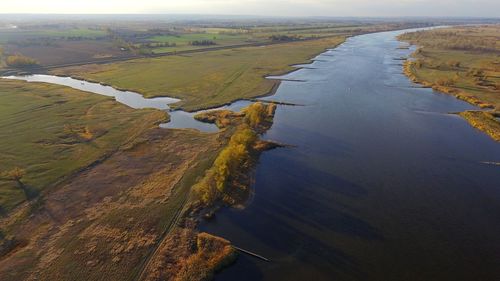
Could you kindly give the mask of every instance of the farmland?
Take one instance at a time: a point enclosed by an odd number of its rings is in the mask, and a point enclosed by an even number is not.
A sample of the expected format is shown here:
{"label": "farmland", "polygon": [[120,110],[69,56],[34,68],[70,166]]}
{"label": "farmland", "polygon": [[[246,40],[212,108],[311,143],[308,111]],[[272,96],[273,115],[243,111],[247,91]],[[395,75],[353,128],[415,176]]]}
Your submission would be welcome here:
{"label": "farmland", "polygon": [[416,26],[426,25],[429,23],[407,23],[403,22],[381,23],[368,22],[364,23],[309,22],[297,23],[281,22],[260,24],[256,25],[252,22],[241,21],[217,23],[187,22],[171,22],[166,20],[154,22],[119,21],[115,23],[110,23],[106,21],[84,21],[76,23],[64,21],[55,21],[50,24],[40,26],[33,23],[22,24],[13,28],[0,28],[0,46],[3,46],[6,55],[20,54],[35,59],[43,66],[49,66],[73,63],[88,63],[104,61],[111,59],[128,59],[153,55],[170,54],[190,50],[261,44],[279,43],[275,38],[280,38],[286,41],[306,40],[358,34]]}

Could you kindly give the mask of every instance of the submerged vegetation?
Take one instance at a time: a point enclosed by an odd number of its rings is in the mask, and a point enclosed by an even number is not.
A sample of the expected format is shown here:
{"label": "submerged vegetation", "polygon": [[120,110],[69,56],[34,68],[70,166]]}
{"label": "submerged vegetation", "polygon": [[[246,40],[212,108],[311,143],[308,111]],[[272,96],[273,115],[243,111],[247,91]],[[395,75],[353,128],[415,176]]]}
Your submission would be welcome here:
{"label": "submerged vegetation", "polygon": [[420,46],[414,54],[414,60],[408,60],[404,67],[405,73],[414,81],[444,93],[449,94],[474,105],[492,111],[484,114],[480,113],[466,112],[459,114],[475,127],[484,131],[494,139],[498,141],[494,134],[500,130],[500,122],[496,119],[487,116],[498,114],[500,110],[500,46],[498,38],[500,34],[500,25],[488,25],[486,26],[473,26],[448,28],[415,32],[402,35],[400,39]]}

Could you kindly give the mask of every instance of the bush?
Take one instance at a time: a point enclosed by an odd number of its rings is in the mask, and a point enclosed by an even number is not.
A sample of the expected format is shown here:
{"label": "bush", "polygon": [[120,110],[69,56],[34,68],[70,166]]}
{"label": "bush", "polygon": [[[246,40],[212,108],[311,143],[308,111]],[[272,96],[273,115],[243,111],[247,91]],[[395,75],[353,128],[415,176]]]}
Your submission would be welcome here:
{"label": "bush", "polygon": [[191,42],[190,41],[190,45],[195,46],[205,46],[216,45],[216,43],[214,41],[210,40],[196,40]]}
{"label": "bush", "polygon": [[18,182],[24,177],[26,173],[25,170],[18,167],[16,167],[9,171],[4,173],[4,177],[10,180]]}
{"label": "bush", "polygon": [[37,66],[38,62],[35,60],[31,58],[18,54],[14,55],[11,55],[7,57],[6,62],[8,66],[21,68]]}
{"label": "bush", "polygon": [[454,84],[454,83],[453,79],[447,78],[441,78],[436,81],[436,83],[437,85],[442,86],[453,86]]}
{"label": "bush", "polygon": [[264,105],[264,104],[260,102],[256,102],[244,109],[245,116],[245,120],[251,127],[256,128],[263,123],[271,120],[269,119],[273,117],[276,106],[275,104]]}

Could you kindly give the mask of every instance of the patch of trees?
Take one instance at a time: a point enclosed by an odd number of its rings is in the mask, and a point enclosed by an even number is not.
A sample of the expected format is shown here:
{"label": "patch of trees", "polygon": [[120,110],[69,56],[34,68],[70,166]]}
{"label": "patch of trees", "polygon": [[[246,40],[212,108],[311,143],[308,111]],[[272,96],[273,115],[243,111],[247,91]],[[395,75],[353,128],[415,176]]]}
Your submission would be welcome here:
{"label": "patch of trees", "polygon": [[30,38],[22,40],[8,41],[7,44],[24,47],[31,46],[58,46],[57,41],[72,41],[95,40],[102,40],[106,38],[103,36],[98,37],[80,36],[61,36],[59,37],[46,37]]}
{"label": "patch of trees", "polygon": [[250,164],[251,157],[250,155],[253,143],[256,141],[257,137],[256,133],[250,129],[248,125],[241,125],[236,132],[231,138],[228,144],[220,153],[214,162],[213,166],[207,171],[205,176],[194,188],[196,192],[200,195],[203,202],[209,204],[221,198],[226,202],[231,200],[227,195],[230,191],[229,189],[237,179],[241,172],[247,170]]}
{"label": "patch of trees", "polygon": [[140,48],[131,43],[126,41],[125,39],[121,37],[119,33],[112,30],[113,29],[107,28],[106,31],[109,37],[113,40],[113,44],[117,47],[124,51],[131,51],[135,53],[140,53]]}
{"label": "patch of trees", "polygon": [[175,42],[171,43],[167,42],[153,42],[149,43],[142,43],[138,45],[141,47],[148,48],[152,48],[169,47],[175,47],[177,46]]}
{"label": "patch of trees", "polygon": [[20,41],[10,41],[6,43],[12,45],[13,45],[21,47],[36,46],[57,46],[57,45],[54,38],[38,38],[34,39],[28,39]]}
{"label": "patch of trees", "polygon": [[20,54],[17,54],[13,55],[7,56],[6,61],[5,59],[7,65],[11,67],[20,68],[28,68],[38,66],[39,62],[34,59],[24,56]]}
{"label": "patch of trees", "polygon": [[500,46],[497,38],[489,36],[481,36],[479,32],[472,29],[471,30],[461,31],[451,31],[441,30],[421,31],[406,33],[400,36],[400,39],[412,42],[412,43],[423,44],[428,47],[456,50],[471,51],[494,52],[500,52]]}
{"label": "patch of trees", "polygon": [[273,35],[269,37],[270,40],[275,41],[281,41],[286,42],[302,40],[300,39],[302,38],[296,35],[289,36],[287,35]]}
{"label": "patch of trees", "polygon": [[276,108],[276,104],[271,104],[265,105],[260,102],[256,102],[244,109],[246,123],[250,125],[252,128],[257,129],[266,123],[271,122],[275,112]]}
{"label": "patch of trees", "polygon": [[220,35],[235,36],[246,34],[250,33],[249,30],[245,30],[241,29],[243,30],[233,31],[220,31],[219,33]]}
{"label": "patch of trees", "polygon": [[[166,29],[156,28],[154,29],[148,29],[146,33],[145,33],[148,37],[155,36],[175,36],[179,37],[180,35],[180,33],[175,31],[171,29]],[[135,37],[140,37],[138,36],[137,36]],[[173,29],[175,29],[174,27]]]}
{"label": "patch of trees", "polygon": [[236,129],[229,141],[227,146],[221,151],[214,162],[213,166],[207,171],[203,179],[194,186],[194,190],[205,204],[211,204],[217,200],[221,199],[225,202],[231,204],[236,200],[232,197],[246,188],[242,182],[252,163],[254,153],[259,149],[254,148],[258,142],[258,132],[262,132],[262,127],[269,123],[273,116],[276,108],[275,104],[264,105],[258,101],[241,111],[244,113],[243,121]]}
{"label": "patch of trees", "polygon": [[189,42],[190,45],[195,46],[205,46],[216,45],[216,43],[212,40],[197,40]]}

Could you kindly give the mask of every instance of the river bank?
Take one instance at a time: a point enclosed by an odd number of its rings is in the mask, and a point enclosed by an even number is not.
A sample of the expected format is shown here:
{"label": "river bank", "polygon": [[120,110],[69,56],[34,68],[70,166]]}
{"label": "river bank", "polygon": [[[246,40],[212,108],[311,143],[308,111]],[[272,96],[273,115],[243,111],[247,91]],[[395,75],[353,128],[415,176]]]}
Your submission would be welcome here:
{"label": "river bank", "polygon": [[[206,278],[235,258],[235,250],[228,241],[205,233],[199,233],[195,228],[203,210],[222,205],[222,201],[200,203],[192,188],[208,170],[213,170],[220,182],[229,182],[225,191],[240,199],[223,204],[237,204],[249,196],[250,190],[247,186],[251,179],[251,172],[262,150],[277,146],[260,140],[258,136],[270,127],[276,105],[269,103],[255,103],[240,113],[230,113],[220,117],[216,111],[202,114],[217,116],[212,121],[220,126],[216,132],[208,133],[184,129],[165,130],[158,127],[159,123],[167,121],[165,113],[159,110],[130,108],[110,99],[61,86],[2,79],[0,86],[16,88],[15,94],[1,96],[6,106],[21,102],[31,115],[37,112],[39,126],[35,129],[21,131],[25,135],[20,142],[18,134],[3,137],[7,146],[0,148],[3,155],[15,142],[17,154],[21,152],[20,146],[44,146],[43,150],[31,148],[29,154],[10,158],[27,170],[27,176],[18,180],[29,188],[38,189],[37,196],[7,210],[1,219],[0,274],[8,280],[16,280],[40,276],[49,279],[55,276],[75,280],[84,275],[86,280],[97,280],[104,274],[114,279],[118,272],[122,278],[134,280],[141,276],[142,280],[157,280],[163,276],[196,276]],[[59,151],[63,145],[69,154],[64,156],[71,162],[73,150],[106,149],[110,136],[123,136],[127,139],[112,139],[113,149],[104,156],[68,175],[61,181],[51,182],[51,189],[42,189],[39,174],[32,166],[51,158],[40,152],[47,151]],[[19,128],[26,116],[7,111],[3,122],[15,122]],[[211,166],[218,162],[218,168],[231,167],[230,174],[220,174]],[[62,271],[62,264],[71,261],[72,265],[70,271]],[[75,235],[79,238],[68,245],[63,242]],[[27,269],[12,272],[12,266],[22,266]],[[15,182],[1,177],[1,185]],[[53,119],[62,114],[71,116],[64,119]],[[230,192],[233,185],[241,189],[237,192]],[[162,109],[164,101],[154,99]],[[39,262],[39,256],[51,257]],[[17,203],[11,198],[7,198],[8,203]],[[87,159],[96,153],[90,150]],[[105,119],[100,115],[109,110]],[[151,257],[143,263],[143,256]],[[124,120],[113,120],[120,115]],[[70,80],[78,85],[84,82]],[[24,258],[28,253],[32,258]]]}
{"label": "river bank", "polygon": [[[404,34],[398,39],[417,46],[418,48],[412,55],[412,59],[404,62],[404,73],[414,82],[465,101],[484,110],[488,110],[488,113],[474,112],[463,112],[459,114],[474,127],[484,132],[497,141],[500,139],[500,123],[495,117],[500,111],[500,100],[498,96],[500,81],[497,76],[500,71],[495,64],[494,59],[498,50],[494,49],[494,43],[488,43],[489,35],[500,31],[493,25],[480,27],[473,26],[449,28]],[[468,50],[463,46],[463,42],[482,42],[474,49]]]}

